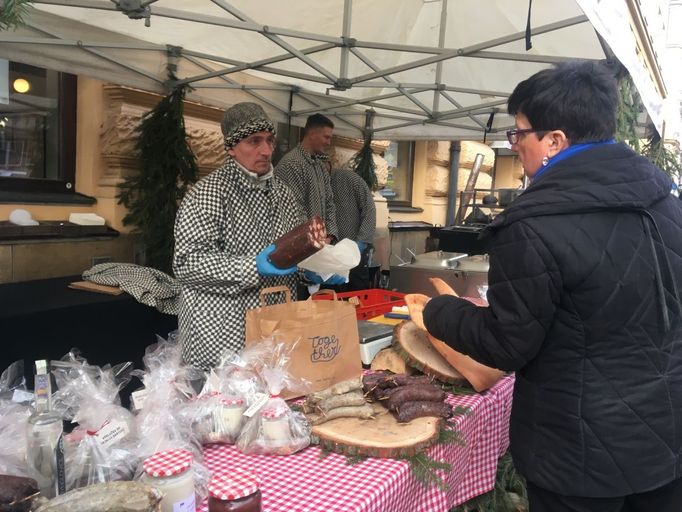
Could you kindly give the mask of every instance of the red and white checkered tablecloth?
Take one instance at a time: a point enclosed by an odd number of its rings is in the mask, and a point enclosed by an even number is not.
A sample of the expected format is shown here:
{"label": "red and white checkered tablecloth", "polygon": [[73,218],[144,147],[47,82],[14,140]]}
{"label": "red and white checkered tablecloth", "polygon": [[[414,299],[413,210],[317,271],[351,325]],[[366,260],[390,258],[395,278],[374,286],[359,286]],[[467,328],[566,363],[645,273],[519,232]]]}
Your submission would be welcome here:
{"label": "red and white checkered tablecloth", "polygon": [[[413,477],[408,462],[401,460],[369,458],[355,465],[348,465],[344,456],[332,453],[321,459],[319,447],[311,447],[290,456],[254,455],[241,454],[232,445],[212,445],[205,448],[204,463],[211,471],[246,469],[259,474],[262,480],[261,488],[263,512],[405,512],[444,512],[494,488],[498,460],[508,447],[508,434],[514,377],[506,376],[487,393],[448,397],[449,404],[470,407],[471,414],[457,417],[453,420],[466,441],[463,446],[453,444],[433,446],[426,451],[432,459],[449,462],[453,467],[447,474],[441,473],[442,478],[450,485],[445,493],[433,485],[427,487]],[[207,500],[197,508],[198,512],[207,512]]]}

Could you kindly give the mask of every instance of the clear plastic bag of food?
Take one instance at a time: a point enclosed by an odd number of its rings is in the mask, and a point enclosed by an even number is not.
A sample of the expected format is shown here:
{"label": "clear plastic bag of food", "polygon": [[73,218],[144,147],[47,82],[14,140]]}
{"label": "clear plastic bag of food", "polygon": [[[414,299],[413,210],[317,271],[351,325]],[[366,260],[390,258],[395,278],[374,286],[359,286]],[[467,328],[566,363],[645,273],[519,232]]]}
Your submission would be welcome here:
{"label": "clear plastic bag of food", "polygon": [[0,375],[0,474],[18,476],[29,476],[26,460],[26,453],[27,445],[26,434],[27,422],[31,412],[30,405],[33,399],[33,393],[27,390],[24,373],[24,360],[18,360],[7,367]]}
{"label": "clear plastic bag of food", "polygon": [[190,400],[182,407],[182,415],[191,425],[193,433],[201,444],[220,443],[234,443],[240,433],[243,422],[243,413],[247,406],[246,399],[235,391],[228,385],[228,381],[221,378],[216,371],[210,370],[201,393],[197,397]]}
{"label": "clear plastic bag of food", "polygon": [[289,455],[310,445],[310,425],[303,414],[292,410],[286,402],[279,396],[283,389],[298,390],[306,390],[306,383],[299,379],[293,378],[287,371],[289,356],[292,346],[270,339],[265,339],[259,343],[245,350],[241,355],[259,375],[267,392],[244,413],[248,418],[236,443],[237,448],[244,453]]}
{"label": "clear plastic bag of food", "polygon": [[19,476],[29,476],[29,472],[26,464],[26,436],[27,422],[30,415],[29,405],[21,404],[6,400],[0,402],[0,474]]}
{"label": "clear plastic bag of food", "polygon": [[[217,391],[226,396],[238,396],[245,399],[247,406],[252,405],[259,395],[265,392],[263,384],[254,366],[248,358],[253,359],[248,350],[244,351],[242,355],[228,349],[222,355],[218,364],[209,375],[205,389],[209,388],[208,391]],[[211,381],[213,374],[215,377],[215,381]]]}
{"label": "clear plastic bag of food", "polygon": [[0,375],[0,402],[11,401],[18,403],[27,403],[31,401],[33,396],[31,392],[27,391],[24,372],[24,364],[23,360],[18,360],[9,365]]}
{"label": "clear plastic bag of food", "polygon": [[[133,393],[132,401],[138,405],[135,421],[139,435],[136,453],[140,459],[144,459],[157,452],[170,449],[185,449],[192,452],[195,460],[200,461],[202,456],[201,447],[192,432],[191,425],[183,411],[188,401],[195,398],[197,394],[191,382],[203,380],[203,373],[183,363],[180,345],[172,332],[167,340],[159,338],[159,342],[147,348],[143,361],[145,369],[132,372],[143,381],[144,388]],[[144,395],[144,400],[136,400],[136,393],[138,397]]]}
{"label": "clear plastic bag of food", "polygon": [[76,352],[72,351],[59,361],[52,361],[52,369],[58,389],[53,395],[53,407],[64,419],[79,424],[65,438],[66,489],[69,490],[94,484],[120,480],[132,479],[136,465],[134,450],[137,437],[134,419],[131,413],[120,405],[119,390],[130,380],[131,362],[112,367],[108,366],[100,367],[91,365]]}

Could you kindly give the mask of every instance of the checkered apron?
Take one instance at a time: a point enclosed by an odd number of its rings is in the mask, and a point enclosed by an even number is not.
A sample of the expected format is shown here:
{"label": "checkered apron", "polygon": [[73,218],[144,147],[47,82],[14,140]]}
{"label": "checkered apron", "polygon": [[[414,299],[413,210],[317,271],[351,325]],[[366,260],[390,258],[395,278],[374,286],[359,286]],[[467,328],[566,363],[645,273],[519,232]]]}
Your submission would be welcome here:
{"label": "checkered apron", "polygon": [[331,187],[329,173],[324,163],[329,158],[324,155],[311,155],[304,150],[300,143],[280,160],[275,169],[275,173],[292,191],[308,218],[318,215],[324,220],[327,233],[338,238],[337,220],[334,199]]}
{"label": "checkered apron", "polygon": [[[186,362],[203,369],[214,366],[225,349],[240,350],[244,347],[246,310],[259,306],[259,291],[266,287],[282,285],[288,286],[296,297],[297,275],[265,277],[258,274],[255,261],[256,255],[276,239],[304,221],[301,210],[289,189],[275,177],[261,182],[247,174],[229,157],[225,165],[197,183],[187,194],[178,212],[175,227],[174,273],[182,286],[179,317],[179,331]],[[269,296],[268,304],[281,301],[281,297]]]}

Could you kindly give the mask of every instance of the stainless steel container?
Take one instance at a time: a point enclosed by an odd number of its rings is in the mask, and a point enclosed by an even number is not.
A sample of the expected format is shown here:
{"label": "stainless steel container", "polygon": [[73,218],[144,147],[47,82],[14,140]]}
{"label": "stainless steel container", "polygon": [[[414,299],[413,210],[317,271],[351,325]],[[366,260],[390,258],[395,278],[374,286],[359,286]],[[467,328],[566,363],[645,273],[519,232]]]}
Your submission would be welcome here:
{"label": "stainless steel container", "polygon": [[487,287],[489,262],[487,255],[478,255],[470,256],[466,254],[441,251],[435,251],[414,256],[410,263],[390,266],[390,288],[405,293],[420,293],[431,296],[437,295],[435,290],[428,279],[432,277],[439,277],[447,283],[461,296],[480,297]]}

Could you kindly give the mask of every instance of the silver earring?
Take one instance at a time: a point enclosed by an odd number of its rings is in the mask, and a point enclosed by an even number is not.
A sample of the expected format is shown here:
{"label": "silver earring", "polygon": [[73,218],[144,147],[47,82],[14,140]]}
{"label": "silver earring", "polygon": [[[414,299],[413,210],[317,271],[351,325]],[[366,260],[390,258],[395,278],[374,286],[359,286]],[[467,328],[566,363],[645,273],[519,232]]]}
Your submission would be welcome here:
{"label": "silver earring", "polygon": [[548,156],[544,156],[542,160],[542,164],[543,166],[547,166],[549,162],[549,158]]}

